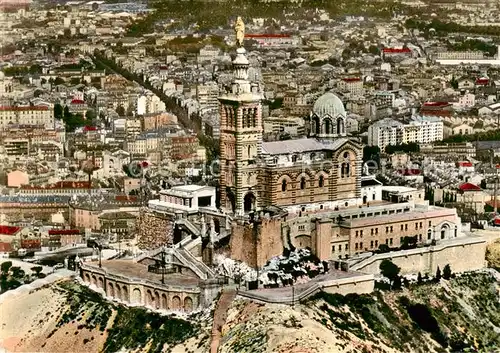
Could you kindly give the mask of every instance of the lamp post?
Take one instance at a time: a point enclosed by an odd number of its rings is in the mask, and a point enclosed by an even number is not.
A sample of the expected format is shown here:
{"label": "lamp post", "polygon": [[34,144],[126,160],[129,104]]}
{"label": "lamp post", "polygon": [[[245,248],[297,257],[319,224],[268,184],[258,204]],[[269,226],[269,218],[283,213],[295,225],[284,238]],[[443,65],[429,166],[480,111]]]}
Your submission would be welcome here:
{"label": "lamp post", "polygon": [[163,245],[161,253],[161,262],[160,266],[162,275],[161,283],[164,284],[164,280],[165,264],[165,249]]}
{"label": "lamp post", "polygon": [[99,268],[102,268],[102,245],[100,244],[98,244],[99,258]]}

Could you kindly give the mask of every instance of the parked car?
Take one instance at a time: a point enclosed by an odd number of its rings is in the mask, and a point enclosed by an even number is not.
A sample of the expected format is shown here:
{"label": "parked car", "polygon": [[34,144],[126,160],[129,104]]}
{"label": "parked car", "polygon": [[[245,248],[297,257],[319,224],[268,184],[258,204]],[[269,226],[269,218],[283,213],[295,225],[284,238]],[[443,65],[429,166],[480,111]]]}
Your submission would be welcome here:
{"label": "parked car", "polygon": [[55,270],[59,269],[63,269],[64,267],[64,265],[60,263],[56,264],[53,268]]}

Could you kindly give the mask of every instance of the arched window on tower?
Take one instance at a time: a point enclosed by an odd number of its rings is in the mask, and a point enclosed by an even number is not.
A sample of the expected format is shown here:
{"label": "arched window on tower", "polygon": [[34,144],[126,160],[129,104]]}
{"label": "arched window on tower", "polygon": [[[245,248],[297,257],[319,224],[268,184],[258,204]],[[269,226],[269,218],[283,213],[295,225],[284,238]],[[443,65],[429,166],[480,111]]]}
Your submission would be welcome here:
{"label": "arched window on tower", "polygon": [[251,148],[250,144],[247,148],[247,154],[248,158],[251,158]]}
{"label": "arched window on tower", "polygon": [[247,118],[246,109],[242,109],[241,112],[241,123],[243,128],[246,128],[247,124]]}
{"label": "arched window on tower", "polygon": [[324,124],[324,133],[327,134],[331,134],[331,123],[330,119],[325,119]]}
{"label": "arched window on tower", "polygon": [[287,182],[284,178],[284,180],[282,180],[281,187],[282,192],[285,192],[287,189]]}
{"label": "arched window on tower", "polygon": [[324,177],[325,176],[321,175],[319,177],[318,183],[319,187],[324,187]]}
{"label": "arched window on tower", "polygon": [[337,133],[339,134],[343,134],[345,129],[344,124],[344,123],[343,119],[339,117],[337,120]]}
{"label": "arched window on tower", "polygon": [[341,176],[344,177],[348,177],[350,174],[350,166],[348,162],[344,162],[343,164],[342,162],[341,172]]}
{"label": "arched window on tower", "polygon": [[246,121],[246,126],[247,128],[251,127],[251,109],[245,109]]}
{"label": "arched window on tower", "polygon": [[349,177],[350,175],[350,154],[347,152],[343,153],[344,161],[341,165],[341,176],[344,177]]}
{"label": "arched window on tower", "polygon": [[304,177],[302,177],[300,181],[300,189],[303,190],[306,188],[306,178]]}
{"label": "arched window on tower", "polygon": [[253,127],[257,127],[257,108],[255,108],[253,109],[252,118],[252,123]]}

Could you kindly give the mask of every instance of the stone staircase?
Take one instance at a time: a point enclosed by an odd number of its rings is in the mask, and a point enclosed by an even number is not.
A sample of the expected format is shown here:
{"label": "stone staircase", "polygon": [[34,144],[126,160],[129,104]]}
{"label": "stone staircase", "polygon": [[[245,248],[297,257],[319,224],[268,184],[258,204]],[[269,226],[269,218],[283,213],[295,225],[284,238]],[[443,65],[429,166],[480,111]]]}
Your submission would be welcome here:
{"label": "stone staircase", "polygon": [[191,252],[183,248],[175,249],[175,256],[185,261],[182,262],[192,265],[190,267],[200,278],[205,279],[211,278],[215,277],[215,272],[209,267],[201,261],[194,257]]}
{"label": "stone staircase", "polygon": [[210,353],[217,353],[222,335],[222,329],[226,321],[229,307],[236,296],[236,291],[233,289],[228,289],[222,291],[221,295],[216,305],[213,322],[211,342],[210,349]]}
{"label": "stone staircase", "polygon": [[174,222],[178,225],[183,226],[193,235],[197,236],[198,237],[202,235],[200,229],[190,221],[187,219],[179,219]]}

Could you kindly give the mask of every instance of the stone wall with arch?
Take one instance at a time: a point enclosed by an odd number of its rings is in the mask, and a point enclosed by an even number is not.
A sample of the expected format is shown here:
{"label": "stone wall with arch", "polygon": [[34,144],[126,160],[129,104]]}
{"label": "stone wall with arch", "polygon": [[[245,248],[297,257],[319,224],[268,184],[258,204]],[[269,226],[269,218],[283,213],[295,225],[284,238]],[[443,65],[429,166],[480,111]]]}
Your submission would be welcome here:
{"label": "stone wall with arch", "polygon": [[128,304],[144,306],[157,310],[173,310],[177,311],[190,312],[197,309],[200,303],[200,289],[187,288],[183,291],[181,286],[173,288],[168,286],[148,284],[144,283],[139,280],[127,280],[121,276],[118,278],[112,275],[104,273],[103,269],[95,268],[89,266],[81,269],[81,277],[84,282],[105,292],[108,298]]}

